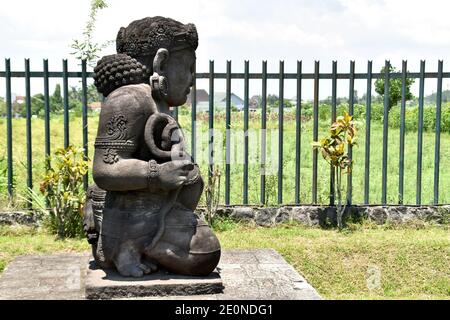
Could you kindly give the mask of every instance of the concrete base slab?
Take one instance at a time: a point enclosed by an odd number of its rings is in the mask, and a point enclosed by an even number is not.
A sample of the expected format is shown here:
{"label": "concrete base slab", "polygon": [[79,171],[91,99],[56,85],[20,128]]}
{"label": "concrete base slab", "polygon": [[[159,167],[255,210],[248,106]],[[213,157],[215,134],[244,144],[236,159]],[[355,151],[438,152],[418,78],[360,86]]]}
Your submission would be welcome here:
{"label": "concrete base slab", "polygon": [[[45,255],[31,255],[18,257],[8,265],[0,278],[0,299],[71,299],[96,298],[107,298],[101,294],[111,294],[99,283],[107,283],[110,288],[116,285],[121,289],[113,288],[114,294],[121,292],[116,298],[127,299],[214,300],[257,300],[261,299],[268,300],[282,299],[287,300],[301,300],[322,299],[316,290],[290,265],[273,249],[251,249],[249,250],[224,250],[219,264],[217,268],[218,273],[208,280],[204,279],[205,289],[213,284],[216,289],[219,275],[224,288],[222,293],[212,293],[206,289],[197,290],[195,295],[186,295],[187,291],[181,291],[172,290],[169,296],[164,290],[156,295],[144,297],[140,296],[135,292],[148,292],[145,283],[153,281],[170,288],[169,282],[177,284],[183,283],[184,288],[191,288],[192,280],[181,277],[177,279],[164,277],[163,273],[150,280],[125,278],[119,281],[113,274],[98,270],[91,270],[87,269],[90,253],[69,253]],[[129,290],[135,290],[131,298],[128,294]]]}
{"label": "concrete base slab", "polygon": [[98,268],[92,259],[87,270],[86,283],[86,299],[103,299],[126,298],[147,297],[156,296],[160,297],[169,296],[182,296],[205,295],[219,293],[223,292],[224,287],[219,273],[215,271],[206,277],[185,276],[162,271],[147,275],[141,278],[123,277],[115,270],[111,269],[105,270]]}
{"label": "concrete base slab", "polygon": [[0,300],[76,300],[85,298],[84,286],[86,275],[86,265],[89,260],[90,253],[60,253],[62,254],[40,255],[26,255],[18,257],[9,263],[0,278]]}

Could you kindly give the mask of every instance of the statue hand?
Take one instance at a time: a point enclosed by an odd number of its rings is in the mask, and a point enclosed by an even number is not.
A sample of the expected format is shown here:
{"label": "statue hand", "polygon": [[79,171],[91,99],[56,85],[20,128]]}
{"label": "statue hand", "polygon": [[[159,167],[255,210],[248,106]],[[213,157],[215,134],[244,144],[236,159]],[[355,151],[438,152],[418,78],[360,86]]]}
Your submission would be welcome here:
{"label": "statue hand", "polygon": [[159,165],[158,186],[159,187],[165,190],[172,190],[182,186],[185,181],[187,180],[187,176],[190,170],[191,170],[195,167],[192,162],[188,160],[174,160]]}

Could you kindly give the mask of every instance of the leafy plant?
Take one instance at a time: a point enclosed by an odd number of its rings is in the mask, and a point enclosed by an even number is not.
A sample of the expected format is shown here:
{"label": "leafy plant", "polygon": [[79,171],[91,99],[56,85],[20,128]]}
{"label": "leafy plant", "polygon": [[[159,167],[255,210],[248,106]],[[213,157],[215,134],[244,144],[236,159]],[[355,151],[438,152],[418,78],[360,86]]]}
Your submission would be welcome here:
{"label": "leafy plant", "polygon": [[218,166],[213,169],[212,175],[208,175],[207,185],[206,186],[205,193],[206,207],[205,218],[210,226],[213,226],[213,221],[218,207],[220,196],[220,180],[221,174],[220,170]]}
{"label": "leafy plant", "polygon": [[329,136],[322,139],[318,142],[313,142],[313,147],[316,149],[320,149],[323,157],[332,167],[335,178],[334,190],[333,191],[338,200],[337,209],[337,221],[339,230],[343,228],[342,218],[346,208],[346,200],[342,205],[342,176],[351,172],[352,166],[352,160],[349,159],[347,147],[352,147],[356,145],[356,136],[357,130],[354,124],[353,118],[346,111],[343,116],[339,116],[331,126],[329,132]]}
{"label": "leafy plant", "polygon": [[108,7],[108,5],[105,0],[91,0],[89,17],[83,33],[83,39],[81,40],[75,39],[71,45],[71,48],[76,50],[70,54],[75,55],[77,59],[82,60],[86,60],[91,67],[95,66],[96,61],[99,57],[99,52],[109,46],[113,42],[114,41],[110,40],[103,43],[98,43],[93,41],[93,35],[95,28],[96,19],[98,11]]}
{"label": "leafy plant", "polygon": [[83,177],[88,171],[88,163],[84,158],[83,148],[77,148],[71,145],[65,149],[61,148],[55,151],[54,156],[49,156],[46,160],[46,173],[40,185],[40,192],[45,196],[48,207],[48,226],[52,232],[56,233],[60,238],[81,236],[83,232],[82,225],[82,217],[83,205],[85,201],[85,193],[83,189]]}

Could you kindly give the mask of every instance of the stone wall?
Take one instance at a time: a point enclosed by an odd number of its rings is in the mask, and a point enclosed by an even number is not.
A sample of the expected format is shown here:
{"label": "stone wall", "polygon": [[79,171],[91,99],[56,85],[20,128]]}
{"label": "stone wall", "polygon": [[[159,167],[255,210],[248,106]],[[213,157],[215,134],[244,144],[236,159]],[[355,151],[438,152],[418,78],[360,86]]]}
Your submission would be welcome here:
{"label": "stone wall", "polygon": [[[309,226],[322,226],[332,224],[336,224],[336,211],[335,207],[325,206],[304,206],[261,207],[243,206],[235,206],[219,207],[216,215],[243,221],[254,221],[257,225],[264,226],[268,226],[289,221],[296,221]],[[346,216],[350,215],[353,219],[357,220],[366,218],[378,224],[383,224],[387,222],[402,223],[406,223],[412,220],[418,220],[430,222],[441,223],[449,222],[450,214],[450,205],[434,206],[369,206],[355,205],[347,207],[347,211]],[[205,208],[199,207],[198,212],[204,212]]]}
{"label": "stone wall", "polygon": [[42,216],[35,212],[31,212],[15,211],[13,212],[0,212],[0,225],[14,225],[16,224],[32,226],[38,226],[41,220]]}
{"label": "stone wall", "polygon": [[[264,207],[252,206],[227,206],[219,207],[217,215],[223,217],[229,217],[238,221],[254,221],[257,225],[264,226],[269,226],[288,221],[296,221],[309,226],[323,226],[336,223],[336,211],[334,207],[324,206],[311,206],[305,205],[301,206]],[[402,223],[406,223],[412,220],[418,220],[439,223],[445,223],[450,221],[450,205],[430,206],[368,206],[356,205],[347,207],[347,215],[351,215],[355,219],[362,219],[366,218],[378,224],[383,224],[387,222]],[[0,212],[0,225],[7,225],[18,224],[34,226],[38,226],[41,219],[39,214],[31,212],[21,212]],[[198,207],[197,212],[201,213],[205,211],[205,207]]]}

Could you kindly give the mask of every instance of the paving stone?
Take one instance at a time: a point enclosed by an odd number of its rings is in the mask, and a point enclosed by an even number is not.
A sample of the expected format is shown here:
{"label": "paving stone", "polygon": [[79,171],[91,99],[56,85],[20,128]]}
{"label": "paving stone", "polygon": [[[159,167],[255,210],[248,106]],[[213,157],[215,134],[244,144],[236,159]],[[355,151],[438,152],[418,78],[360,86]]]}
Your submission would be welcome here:
{"label": "paving stone", "polygon": [[65,254],[41,255],[31,255],[21,256],[12,261],[3,272],[0,278],[0,300],[9,299],[56,299],[60,300],[71,299],[84,299],[85,293],[84,285],[86,273],[86,265],[90,257],[90,253],[63,253]]}
{"label": "paving stone", "polygon": [[[273,249],[253,249],[251,250],[224,250],[217,270],[224,287],[222,293],[204,294],[206,292],[196,291],[196,295],[186,295],[186,291],[172,292],[170,296],[165,295],[142,297],[128,297],[126,293],[129,288],[125,286],[125,290],[119,296],[128,299],[145,299],[152,300],[156,299],[181,300],[186,299],[197,300],[280,299],[299,300],[308,299],[322,299],[316,290],[290,265]],[[89,288],[86,293],[86,284],[92,286],[92,283],[87,283],[87,276],[90,253],[86,252],[81,254],[71,253],[48,255],[31,255],[18,257],[9,264],[0,278],[0,299],[84,299],[90,295]],[[101,269],[96,278],[103,283],[101,272],[105,278],[109,276]],[[128,278],[124,282],[141,283],[145,281]],[[114,277],[110,275],[108,280],[112,286]],[[143,290],[139,284],[139,290]]]}

